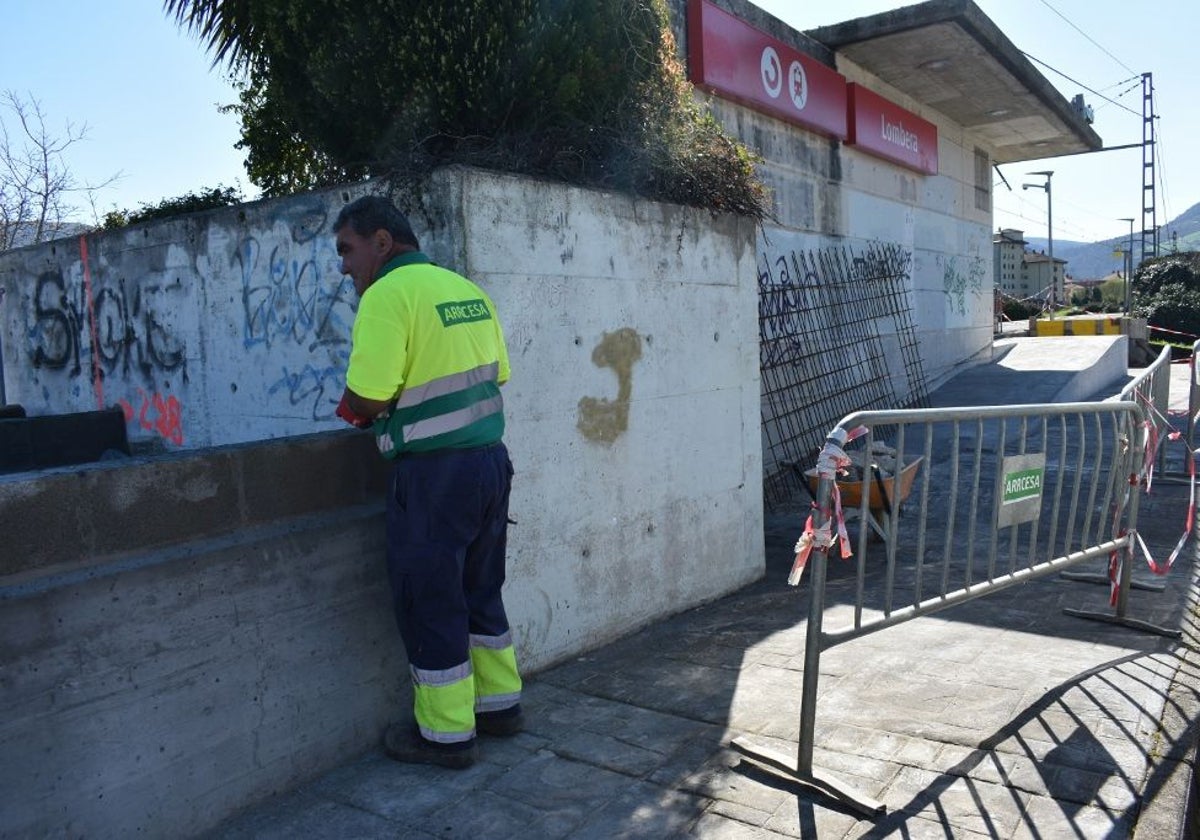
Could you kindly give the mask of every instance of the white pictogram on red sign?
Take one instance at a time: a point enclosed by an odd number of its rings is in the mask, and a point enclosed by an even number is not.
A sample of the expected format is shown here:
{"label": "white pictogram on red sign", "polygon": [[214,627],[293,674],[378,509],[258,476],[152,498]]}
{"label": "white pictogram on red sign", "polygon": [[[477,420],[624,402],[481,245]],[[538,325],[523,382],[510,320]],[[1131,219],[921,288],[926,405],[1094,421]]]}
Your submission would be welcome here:
{"label": "white pictogram on red sign", "polygon": [[781,62],[775,49],[768,45],[762,52],[760,62],[761,76],[764,88],[769,96],[776,98],[781,94],[783,78]]}
{"label": "white pictogram on red sign", "polygon": [[807,102],[808,86],[805,72],[799,61],[793,61],[790,66],[789,73],[789,89],[792,101],[797,110],[803,110]]}

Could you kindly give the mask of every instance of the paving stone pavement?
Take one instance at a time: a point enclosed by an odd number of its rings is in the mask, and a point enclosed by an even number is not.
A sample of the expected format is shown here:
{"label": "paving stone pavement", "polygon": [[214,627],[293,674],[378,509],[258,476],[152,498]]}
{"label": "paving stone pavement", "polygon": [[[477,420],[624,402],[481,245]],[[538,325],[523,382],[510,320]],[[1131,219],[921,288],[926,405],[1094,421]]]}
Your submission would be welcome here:
{"label": "paving stone pavement", "polygon": [[[482,739],[479,764],[464,772],[396,764],[377,751],[231,819],[209,835],[215,838],[728,838],[1128,838],[1158,840],[1189,836],[1186,818],[1200,711],[1200,633],[1194,540],[1187,545],[1161,592],[1133,591],[1130,615],[1183,630],[1181,641],[1063,615],[1064,605],[1106,610],[1108,589],[1050,576],[840,645],[822,654],[814,764],[886,804],[886,814],[869,820],[817,794],[797,791],[729,748],[738,735],[791,756],[797,753],[807,591],[784,584],[800,522],[797,514],[771,514],[765,520],[766,578],[712,604],[661,621],[635,634],[529,678],[524,701],[529,728],[513,739]],[[1141,503],[1139,527],[1155,558],[1166,557],[1182,532],[1189,493],[1184,483],[1158,481]],[[951,379],[956,404],[973,393],[984,404],[1024,402],[1019,377],[1000,390],[984,364]],[[1187,409],[1188,369],[1177,365],[1172,377],[1172,406]],[[1173,443],[1167,467],[1181,473],[1185,446]],[[852,585],[831,567],[830,591]]]}

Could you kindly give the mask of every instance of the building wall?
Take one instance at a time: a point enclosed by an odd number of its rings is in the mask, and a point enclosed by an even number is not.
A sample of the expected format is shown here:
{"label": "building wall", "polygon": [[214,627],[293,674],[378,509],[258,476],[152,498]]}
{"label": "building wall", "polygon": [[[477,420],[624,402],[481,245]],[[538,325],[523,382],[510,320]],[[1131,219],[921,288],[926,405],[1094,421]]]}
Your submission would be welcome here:
{"label": "building wall", "polygon": [[332,412],[340,395],[356,301],[351,281],[340,275],[329,226],[340,200],[361,194],[359,187],[300,196],[286,201],[263,202],[0,253],[0,287],[5,291],[0,334],[6,401],[23,405],[30,414],[64,413],[120,405],[125,409],[129,439],[158,449],[175,450],[286,436],[336,428]]}
{"label": "building wall", "polygon": [[1053,263],[1053,276],[1051,272],[1051,263],[1048,255],[1043,253],[1023,252],[1021,263],[1021,281],[1027,297],[1047,298],[1054,289],[1062,290],[1064,282],[1064,262],[1056,258]]}
{"label": "building wall", "polygon": [[1023,263],[1024,247],[1023,232],[1013,229],[1004,229],[993,237],[993,267],[995,288],[1007,296],[1021,298],[1028,296],[1027,279],[1023,272]]}
{"label": "building wall", "polygon": [[[710,94],[700,93],[724,127],[764,158],[758,170],[773,194],[772,220],[762,226],[758,243],[760,266],[770,265],[794,252],[846,246],[861,251],[867,243],[897,243],[912,252],[911,304],[920,338],[925,373],[932,385],[945,380],[961,362],[991,349],[992,331],[991,167],[986,168],[987,199],[983,208],[976,204],[976,149],[991,155],[989,144],[928,106],[909,97],[854,64],[770,17],[746,0],[717,0],[719,5],[753,25],[834,67],[851,82],[857,82],[938,126],[939,175],[923,175],[862,152],[851,146]],[[680,1],[671,5],[680,55],[686,57],[686,8]]]}

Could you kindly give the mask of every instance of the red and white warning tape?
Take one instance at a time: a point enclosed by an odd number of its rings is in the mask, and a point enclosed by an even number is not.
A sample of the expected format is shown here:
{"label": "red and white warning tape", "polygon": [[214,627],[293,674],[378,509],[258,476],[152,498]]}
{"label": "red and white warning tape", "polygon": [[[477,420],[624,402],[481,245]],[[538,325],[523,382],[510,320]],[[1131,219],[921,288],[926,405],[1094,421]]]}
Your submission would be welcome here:
{"label": "red and white warning tape", "polygon": [[[1134,391],[1135,398],[1151,413],[1151,418],[1145,424],[1145,455],[1140,474],[1131,476],[1127,493],[1136,492],[1144,480],[1145,493],[1149,494],[1152,486],[1154,465],[1159,444],[1158,425],[1159,421],[1167,428],[1172,428],[1169,420],[1154,406],[1153,401],[1140,391]],[[1154,575],[1164,575],[1168,573],[1181,552],[1192,532],[1195,520],[1196,498],[1196,477],[1195,452],[1188,448],[1186,455],[1189,480],[1189,502],[1186,515],[1184,531],[1166,561],[1160,563],[1155,560],[1140,533],[1135,533],[1136,543]],[[1110,588],[1110,605],[1117,605],[1122,561],[1121,552],[1113,552],[1110,556],[1109,568]],[[1173,429],[1165,435],[1168,441],[1183,441],[1183,435],[1179,430]],[[1135,553],[1131,545],[1128,550],[1131,560]],[[1126,531],[1122,531],[1114,537],[1125,536]],[[1191,417],[1187,422],[1194,423],[1197,418]],[[1119,507],[1116,512],[1119,519]]]}
{"label": "red and white warning tape", "polygon": [[1188,337],[1192,339],[1198,338],[1195,334],[1173,330],[1153,325],[1148,325],[1148,329],[1153,332],[1160,332],[1175,335],[1179,335]]}
{"label": "red and white warning tape", "polygon": [[[839,426],[831,432],[817,460],[816,469],[818,479],[829,479],[832,483],[831,500],[832,510],[821,510],[816,499],[812,504],[813,513],[808,516],[804,530],[795,547],[795,559],[788,577],[788,585],[795,586],[799,584],[812,551],[827,551],[833,542],[833,525],[836,521],[837,539],[840,546],[842,560],[852,556],[849,535],[846,527],[836,478],[838,471],[852,463],[842,447],[869,431],[865,425],[848,431]],[[814,515],[817,511],[822,514],[819,528],[814,521]]]}

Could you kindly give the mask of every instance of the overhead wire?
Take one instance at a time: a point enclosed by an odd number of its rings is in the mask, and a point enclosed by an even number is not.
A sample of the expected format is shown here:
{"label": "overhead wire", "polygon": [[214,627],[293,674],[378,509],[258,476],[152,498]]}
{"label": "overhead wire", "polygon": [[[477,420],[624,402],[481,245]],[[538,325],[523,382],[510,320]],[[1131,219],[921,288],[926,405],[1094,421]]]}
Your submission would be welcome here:
{"label": "overhead wire", "polygon": [[[1141,84],[1140,77],[1134,77],[1131,84],[1126,89],[1115,95],[1117,99],[1124,97],[1138,89]],[[1102,108],[1114,103],[1110,100],[1096,106],[1094,110],[1098,111]],[[1105,89],[1110,89],[1119,85],[1131,81],[1128,79],[1111,86]]]}
{"label": "overhead wire", "polygon": [[1137,73],[1121,61],[1115,55],[1098,43],[1072,21],[1059,11],[1046,0],[1041,0],[1042,3],[1078,32],[1091,43],[1111,58],[1127,71],[1131,73]]}
{"label": "overhead wire", "polygon": [[[1155,138],[1151,153],[1154,166],[1154,177],[1162,196],[1161,201],[1165,226],[1172,217],[1171,205],[1167,185],[1165,151],[1161,132],[1154,131]],[[1121,98],[1142,86],[1141,76],[1111,52],[1096,41],[1046,0],[1040,0],[1043,4],[1119,65],[1127,71],[1136,74],[1129,81],[1135,82],[1115,96]],[[1152,119],[1160,120],[1156,92],[1151,82],[1150,94]],[[1137,112],[1097,92],[1091,91],[1108,103],[1117,105],[1132,113]],[[1043,62],[1039,62],[1060,75],[1066,76]],[[1143,108],[1142,119],[1147,119]],[[1096,110],[1104,106],[1099,104]],[[1119,82],[1115,87],[1126,82]]]}
{"label": "overhead wire", "polygon": [[1127,106],[1110,98],[1090,87],[1069,76],[1056,68],[1028,53],[1022,50],[1022,54],[1031,60],[1036,62],[1051,71],[1061,76],[1074,84],[1079,86],[1100,98],[1123,109],[1136,116],[1141,116],[1140,114]]}
{"label": "overhead wire", "polygon": [[[1043,203],[1024,195],[1016,196],[1018,210],[1000,208],[997,212],[1005,216],[1018,218],[1044,228],[1048,223],[1046,208]],[[1054,222],[1054,231],[1068,234],[1070,238],[1062,241],[1081,242],[1105,241],[1096,239],[1089,231],[1075,223],[1070,216],[1056,215]],[[1070,202],[1062,202],[1076,209],[1081,209]],[[1056,198],[1054,206],[1059,207],[1059,202]],[[1033,235],[1038,235],[1032,230],[1026,230]],[[1097,214],[1097,218],[1108,219]]]}
{"label": "overhead wire", "polygon": [[[1164,224],[1172,218],[1168,197],[1166,175],[1165,155],[1163,151],[1161,135],[1156,131],[1156,136],[1153,153],[1156,159],[1155,173],[1161,187],[1164,218]],[[1155,120],[1160,119],[1157,115],[1157,101],[1154,89],[1152,85],[1151,90],[1152,109],[1155,114]]]}
{"label": "overhead wire", "polygon": [[[1087,219],[1081,224],[1075,220],[1081,214],[1106,225],[1114,221],[1108,215],[1096,212],[1091,206],[1073,201],[1060,192],[1055,192],[1054,197],[1055,219],[1055,230],[1062,229],[1075,237],[1075,241],[1107,241],[1108,237],[1097,239],[1092,232],[1097,225],[1089,225]],[[1023,191],[1019,192],[1011,185],[1008,191],[1012,199],[1025,206],[1028,211],[1036,213],[1037,218],[1015,213],[1004,208],[998,208],[997,212],[1015,215],[1044,226],[1046,222],[1046,212],[1044,203],[1039,201],[1036,193],[1032,198]],[[993,191],[997,186],[997,182],[993,181]],[[1029,165],[1028,161],[1019,165]],[[1060,207],[1067,212],[1060,212]],[[1015,166],[1019,164],[1006,164]]]}
{"label": "overhead wire", "polygon": [[[1096,96],[1104,102],[1097,105],[1095,111],[1110,103],[1135,116],[1144,119],[1144,114],[1116,100],[1128,95],[1140,87],[1142,74],[1134,70],[1093,38],[1047,0],[1040,0],[1046,7],[1092,44],[1126,71],[1134,75],[1107,87],[1107,91],[1133,82],[1113,98],[1082,83],[1044,61],[1026,52],[1021,51],[1027,58]],[[1163,157],[1157,141],[1152,151],[1160,165],[1155,169],[1156,177],[1163,177]],[[1080,211],[1097,218],[1105,218],[1087,208],[1077,207]],[[1166,206],[1165,179],[1163,190],[1164,210]],[[1063,228],[1070,227],[1069,223],[1065,219],[1062,224]]]}
{"label": "overhead wire", "polygon": [[1103,89],[1104,90],[1109,90],[1126,84],[1130,84],[1130,87],[1125,91],[1119,94],[1117,94],[1118,98],[1135,89],[1140,82],[1141,74],[1135,74],[1135,75],[1114,83]]}

